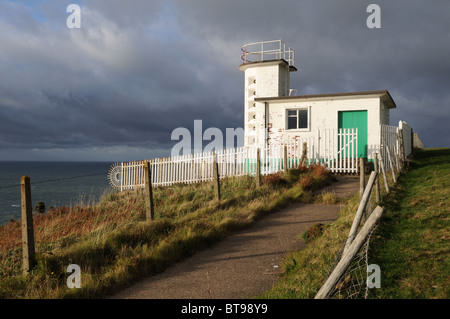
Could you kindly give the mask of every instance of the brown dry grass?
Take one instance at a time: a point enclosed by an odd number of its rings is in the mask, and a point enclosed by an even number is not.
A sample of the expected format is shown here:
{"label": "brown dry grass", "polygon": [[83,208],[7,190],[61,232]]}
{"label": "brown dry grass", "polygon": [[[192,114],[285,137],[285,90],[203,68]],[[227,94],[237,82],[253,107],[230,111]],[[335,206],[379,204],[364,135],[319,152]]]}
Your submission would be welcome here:
{"label": "brown dry grass", "polygon": [[[139,219],[145,214],[143,210],[136,211],[136,205],[139,198],[130,192],[108,197],[101,205],[90,207],[61,207],[53,210],[46,214],[35,214],[33,220],[35,242],[41,246],[45,246],[55,242],[65,237],[70,236],[77,239],[97,233],[100,233],[108,229],[115,228],[133,220]],[[0,253],[9,250],[21,247],[21,225],[20,221],[13,221],[5,225],[0,227]],[[116,201],[122,201],[121,205]]]}

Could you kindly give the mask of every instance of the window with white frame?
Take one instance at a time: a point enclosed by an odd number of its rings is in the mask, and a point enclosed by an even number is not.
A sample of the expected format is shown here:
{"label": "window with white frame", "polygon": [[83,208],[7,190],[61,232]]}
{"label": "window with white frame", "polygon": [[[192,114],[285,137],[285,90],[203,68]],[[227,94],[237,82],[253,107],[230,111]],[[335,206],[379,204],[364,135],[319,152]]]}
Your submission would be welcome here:
{"label": "window with white frame", "polygon": [[309,129],[309,109],[307,108],[302,108],[300,109],[288,109],[286,110],[287,120],[287,130],[295,130],[302,129],[306,130]]}

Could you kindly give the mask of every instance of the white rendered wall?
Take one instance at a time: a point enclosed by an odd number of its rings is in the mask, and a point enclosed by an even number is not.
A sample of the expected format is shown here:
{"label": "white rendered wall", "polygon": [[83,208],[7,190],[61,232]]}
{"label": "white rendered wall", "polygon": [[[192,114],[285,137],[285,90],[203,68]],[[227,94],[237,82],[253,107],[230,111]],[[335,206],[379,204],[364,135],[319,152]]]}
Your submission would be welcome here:
{"label": "white rendered wall", "polygon": [[[372,152],[379,149],[381,134],[380,126],[381,120],[380,100],[378,97],[374,98],[353,98],[321,100],[311,100],[275,102],[271,100],[268,104],[268,117],[267,122],[269,142],[281,142],[296,139],[313,137],[317,138],[319,129],[338,129],[338,111],[344,111],[367,110],[368,122],[367,130],[368,134],[367,140],[368,144],[367,149],[369,158],[372,158]],[[309,128],[298,130],[286,130],[287,124],[287,109],[293,108],[305,108],[309,110]],[[386,119],[386,114],[383,118]]]}
{"label": "white rendered wall", "polygon": [[254,102],[254,98],[259,97],[276,97],[289,95],[289,71],[289,65],[283,61],[274,61],[270,62],[264,62],[247,65],[243,68],[245,74],[244,129],[245,130],[244,145],[253,145],[251,144],[262,145],[265,143],[265,135],[264,131],[265,123],[265,107],[264,103],[258,103]]}

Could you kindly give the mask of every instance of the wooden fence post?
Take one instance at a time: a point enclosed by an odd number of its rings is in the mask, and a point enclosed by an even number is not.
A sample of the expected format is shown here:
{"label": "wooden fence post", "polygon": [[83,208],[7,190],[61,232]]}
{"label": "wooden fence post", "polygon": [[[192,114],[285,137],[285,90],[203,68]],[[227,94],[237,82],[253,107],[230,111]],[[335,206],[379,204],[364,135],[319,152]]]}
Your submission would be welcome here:
{"label": "wooden fence post", "polygon": [[385,147],[387,152],[389,163],[391,167],[393,179],[394,183],[396,183],[396,177],[395,170],[392,159],[389,148],[386,144]]}
{"label": "wooden fence post", "polygon": [[401,165],[400,165],[402,170],[403,169],[405,161],[404,147],[403,140],[403,136],[402,129],[399,128],[398,131],[399,150],[399,156]]}
{"label": "wooden fence post", "polygon": [[301,159],[301,164],[302,166],[306,166],[307,164],[307,144],[305,141],[303,144],[303,147]]}
{"label": "wooden fence post", "polygon": [[257,148],[257,161],[256,166],[257,164],[256,170],[257,186],[261,186],[261,167],[260,152],[260,148]]}
{"label": "wooden fence post", "polygon": [[374,161],[374,169],[377,174],[376,181],[375,181],[376,199],[376,203],[379,203],[381,200],[380,186],[379,179],[379,175],[378,158],[378,154],[376,151],[373,155]]}
{"label": "wooden fence post", "polygon": [[335,268],[327,279],[325,283],[320,289],[314,298],[315,299],[324,299],[328,298],[333,289],[338,282],[343,273],[347,270],[351,263],[353,259],[364,243],[366,242],[367,238],[375,227],[383,214],[383,207],[377,206],[368,219],[360,231],[355,239],[350,246],[346,254],[343,254],[342,258],[338,263]]}
{"label": "wooden fence post", "polygon": [[288,168],[288,164],[287,151],[287,147],[288,146],[284,145],[284,173],[287,174]]}
{"label": "wooden fence post", "polygon": [[392,156],[394,160],[394,162],[397,172],[401,172],[400,171],[399,154],[398,153],[396,149],[397,149],[395,145],[393,147],[393,152]]}
{"label": "wooden fence post", "polygon": [[379,161],[381,169],[383,176],[385,186],[387,194],[390,191],[388,181],[386,176],[386,172],[385,172],[383,159],[382,159],[380,154],[378,154]]}
{"label": "wooden fence post", "polygon": [[344,255],[355,238],[355,237],[361,221],[363,213],[366,208],[368,202],[370,201],[370,197],[374,182],[378,174],[374,171],[372,171],[368,183],[361,200],[353,222],[351,228],[349,235],[346,242],[344,250]]}
{"label": "wooden fence post", "polygon": [[32,208],[31,195],[30,178],[27,176],[23,176],[21,179],[21,214],[22,232],[23,254],[23,273],[28,273],[35,265],[35,247],[34,236],[33,223]]}
{"label": "wooden fence post", "polygon": [[365,174],[364,159],[362,158],[360,158],[360,188],[359,195],[360,199],[361,199],[364,193],[365,183]]}
{"label": "wooden fence post", "polygon": [[154,203],[153,199],[152,182],[151,167],[149,161],[146,161],[145,164],[144,168],[145,178],[145,191],[146,213],[146,217],[147,221],[152,220],[154,220]]}
{"label": "wooden fence post", "polygon": [[218,163],[217,163],[215,155],[214,154],[213,170],[214,178],[215,198],[216,200],[220,200],[220,178],[218,170]]}

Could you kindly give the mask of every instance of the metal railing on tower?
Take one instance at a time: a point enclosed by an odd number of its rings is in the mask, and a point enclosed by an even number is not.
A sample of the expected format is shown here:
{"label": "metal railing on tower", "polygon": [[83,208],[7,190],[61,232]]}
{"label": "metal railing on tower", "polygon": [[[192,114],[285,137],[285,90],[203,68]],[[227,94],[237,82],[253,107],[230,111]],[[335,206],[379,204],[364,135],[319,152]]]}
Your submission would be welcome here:
{"label": "metal railing on tower", "polygon": [[250,43],[245,45],[241,47],[242,55],[242,60],[244,64],[248,63],[282,59],[286,61],[290,66],[294,66],[294,51],[289,46],[286,50],[286,44],[281,40],[273,40],[269,41],[265,41]]}

